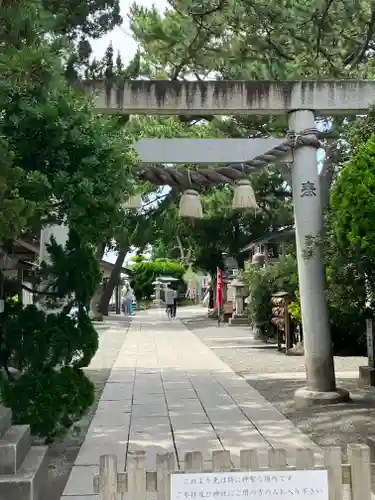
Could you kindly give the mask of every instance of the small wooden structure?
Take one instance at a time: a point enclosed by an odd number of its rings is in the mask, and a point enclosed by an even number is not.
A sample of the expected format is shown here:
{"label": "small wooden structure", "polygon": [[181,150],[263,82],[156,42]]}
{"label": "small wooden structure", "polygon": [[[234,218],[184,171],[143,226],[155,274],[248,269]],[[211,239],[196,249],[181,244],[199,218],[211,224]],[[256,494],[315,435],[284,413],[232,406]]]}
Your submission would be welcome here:
{"label": "small wooden structure", "polygon": [[277,335],[277,345],[279,351],[285,350],[285,354],[295,345],[294,330],[291,317],[288,311],[288,306],[293,299],[292,295],[286,292],[279,292],[274,294],[271,299],[272,309],[272,316],[271,323],[276,327]]}
{"label": "small wooden structure", "polygon": [[[240,455],[240,472],[267,471],[318,470],[327,470],[328,474],[329,500],[371,500],[372,479],[375,472],[375,464],[370,463],[370,449],[367,445],[359,444],[349,444],[347,448],[348,464],[342,464],[341,447],[331,447],[323,450],[319,454],[310,449],[299,449],[289,454],[285,449],[269,449],[266,465],[263,460],[266,450],[241,450]],[[184,460],[184,471],[178,471],[175,462],[174,453],[157,454],[156,459],[156,471],[146,471],[145,465],[146,455],[145,451],[136,451],[128,455],[127,472],[118,471],[116,456],[100,456],[99,474],[94,477],[94,493],[99,495],[99,500],[119,500],[123,498],[122,494],[128,493],[127,498],[134,500],[147,500],[147,494],[151,492],[156,493],[157,500],[171,500],[170,489],[170,476],[172,472],[185,473],[194,473],[205,472],[203,454],[198,451],[186,453]],[[212,452],[212,466],[210,472],[228,472],[235,471],[232,466],[230,451],[221,450]]]}
{"label": "small wooden structure", "polygon": [[[6,248],[0,248],[0,269],[5,277],[14,280],[16,285],[19,302],[25,305],[32,304],[35,299],[35,294],[33,288],[33,275],[38,268],[39,264],[39,241],[36,239],[19,238],[12,241],[11,245]],[[103,285],[111,274],[114,264],[101,259],[100,266],[100,270],[103,278]],[[116,284],[114,295],[116,304],[115,309],[120,314],[121,290],[121,281]]]}
{"label": "small wooden structure", "polygon": [[35,241],[20,238],[14,240],[4,248],[0,247],[0,269],[5,279],[11,280],[14,284],[14,291],[18,296],[18,301],[25,305],[32,304],[34,300],[33,279],[33,274],[38,266],[37,259],[39,251],[39,247]]}
{"label": "small wooden structure", "polygon": [[290,225],[269,233],[265,237],[252,241],[245,247],[240,252],[248,254],[247,265],[251,265],[255,254],[260,254],[264,255],[264,266],[275,263],[284,258],[286,254],[287,245],[295,242],[295,230],[293,225]]}
{"label": "small wooden structure", "polygon": [[229,300],[228,300],[224,303],[223,307],[223,311],[224,323],[228,323],[230,318],[233,316],[233,310],[234,310],[233,306],[233,302]]}

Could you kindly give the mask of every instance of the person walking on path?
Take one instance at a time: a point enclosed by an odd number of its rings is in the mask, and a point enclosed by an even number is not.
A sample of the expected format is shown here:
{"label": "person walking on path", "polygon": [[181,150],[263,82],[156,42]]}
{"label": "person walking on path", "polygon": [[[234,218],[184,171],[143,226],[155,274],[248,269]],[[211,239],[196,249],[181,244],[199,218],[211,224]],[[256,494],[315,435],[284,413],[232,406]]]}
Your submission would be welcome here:
{"label": "person walking on path", "polygon": [[128,314],[127,297],[127,288],[125,285],[122,290],[122,310],[125,316],[129,315]]}
{"label": "person walking on path", "polygon": [[174,309],[175,297],[174,290],[172,289],[167,285],[165,289],[165,296],[166,310],[167,314],[169,313],[173,318],[174,316]]}
{"label": "person walking on path", "polygon": [[132,316],[135,314],[134,311],[133,302],[134,304],[134,299],[135,299],[133,290],[130,288],[129,287],[128,294],[128,307],[129,315],[133,315]]}
{"label": "person walking on path", "polygon": [[131,288],[124,288],[123,293],[123,310],[125,315],[127,316],[129,315],[133,315],[133,300],[134,296],[132,291]]}

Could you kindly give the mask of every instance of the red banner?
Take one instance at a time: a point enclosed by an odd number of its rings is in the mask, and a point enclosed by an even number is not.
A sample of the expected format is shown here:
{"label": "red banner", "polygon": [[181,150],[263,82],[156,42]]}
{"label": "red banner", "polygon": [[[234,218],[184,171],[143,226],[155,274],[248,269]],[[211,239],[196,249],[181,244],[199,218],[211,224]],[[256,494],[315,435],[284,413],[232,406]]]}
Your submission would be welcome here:
{"label": "red banner", "polygon": [[221,269],[217,267],[216,287],[216,308],[218,309],[221,307],[223,298],[223,273]]}

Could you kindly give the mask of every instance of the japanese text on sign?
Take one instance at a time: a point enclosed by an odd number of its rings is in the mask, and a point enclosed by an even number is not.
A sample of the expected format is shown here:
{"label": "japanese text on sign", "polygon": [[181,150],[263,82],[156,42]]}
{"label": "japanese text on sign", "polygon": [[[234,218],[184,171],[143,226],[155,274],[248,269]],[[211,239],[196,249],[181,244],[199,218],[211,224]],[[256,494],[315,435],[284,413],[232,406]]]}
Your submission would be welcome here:
{"label": "japanese text on sign", "polygon": [[274,500],[282,498],[286,500],[301,500],[305,499],[318,500],[328,500],[328,478],[326,470],[307,470],[303,471],[268,471],[246,472],[214,473],[171,474],[171,500],[197,500],[201,499],[218,500],[231,498],[241,500],[251,499],[256,500],[265,498],[269,500]]}

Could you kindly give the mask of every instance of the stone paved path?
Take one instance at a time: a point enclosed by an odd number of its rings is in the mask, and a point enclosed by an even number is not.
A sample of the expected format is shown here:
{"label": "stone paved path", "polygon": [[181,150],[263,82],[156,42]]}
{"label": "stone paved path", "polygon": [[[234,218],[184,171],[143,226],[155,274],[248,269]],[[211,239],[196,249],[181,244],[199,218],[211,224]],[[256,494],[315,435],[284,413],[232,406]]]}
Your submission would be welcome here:
{"label": "stone paved path", "polygon": [[[92,487],[92,477],[98,470],[100,454],[117,454],[120,469],[125,469],[128,451],[143,449],[147,452],[146,467],[154,469],[156,453],[174,451],[178,466],[182,469],[185,452],[199,450],[203,453],[205,461],[209,461],[212,450],[230,449],[234,467],[239,466],[239,454],[241,449],[279,447],[288,448],[309,447],[318,451],[318,447],[243,379],[237,375],[177,319],[168,322],[164,310],[152,310],[138,314],[134,319],[104,390],[96,412],[65,489],[62,500],[96,500]],[[188,318],[201,314],[201,308],[186,308],[178,312]]]}

